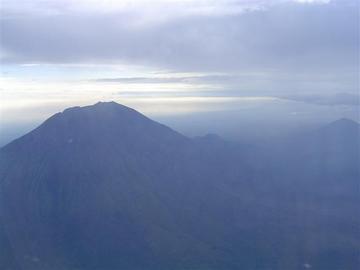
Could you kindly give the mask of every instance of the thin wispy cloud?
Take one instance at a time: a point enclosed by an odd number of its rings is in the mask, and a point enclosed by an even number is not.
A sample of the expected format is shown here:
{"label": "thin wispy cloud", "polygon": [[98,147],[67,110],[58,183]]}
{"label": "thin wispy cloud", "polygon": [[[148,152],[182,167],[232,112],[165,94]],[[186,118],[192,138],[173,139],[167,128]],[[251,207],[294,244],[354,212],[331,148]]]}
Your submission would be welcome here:
{"label": "thin wispy cloud", "polygon": [[335,106],[340,105],[356,106],[360,106],[360,96],[355,94],[345,93],[337,93],[335,94],[325,94],[321,95],[317,94],[309,95],[300,94],[296,94],[280,97],[282,98],[297,101],[314,104],[321,105]]}

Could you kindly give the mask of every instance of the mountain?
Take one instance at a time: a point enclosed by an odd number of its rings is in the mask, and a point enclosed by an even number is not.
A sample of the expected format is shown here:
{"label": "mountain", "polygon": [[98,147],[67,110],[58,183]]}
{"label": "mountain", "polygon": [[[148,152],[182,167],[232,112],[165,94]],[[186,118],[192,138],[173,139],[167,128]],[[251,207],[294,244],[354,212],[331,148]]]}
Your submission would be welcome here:
{"label": "mountain", "polygon": [[319,164],[317,166],[335,177],[338,173],[342,176],[346,173],[357,175],[360,179],[360,168],[359,164],[360,156],[360,126],[357,122],[347,119],[340,119],[318,130],[310,137],[306,138],[307,147],[303,147],[312,155],[313,162]]}
{"label": "mountain", "polygon": [[[347,119],[340,119],[316,130],[311,131],[299,136],[294,137],[285,142],[283,142],[278,147],[282,152],[286,160],[289,160],[291,170],[295,167],[300,168],[318,179],[333,179],[337,178],[337,181],[346,181],[346,179],[358,179],[360,176],[360,168],[359,164],[360,156],[360,126],[357,122]],[[345,174],[349,176],[344,179]]]}
{"label": "mountain", "polygon": [[[214,251],[213,242],[224,233],[218,229],[226,226],[225,220],[215,220],[225,203],[230,203],[234,196],[227,196],[216,181],[228,165],[219,164],[216,157],[210,157],[191,140],[127,107],[112,102],[95,104],[94,106],[70,108],[53,116],[32,132],[6,146],[1,150],[2,214],[6,230],[15,254],[23,254],[17,260],[23,269],[55,269],[83,267],[87,269],[137,268],[165,266],[174,262],[199,265],[221,251]],[[205,184],[207,191],[202,193]],[[217,193],[223,195],[216,199]],[[191,262],[195,257],[197,262]]]}
{"label": "mountain", "polygon": [[[353,196],[347,197],[347,183],[355,181],[356,174],[339,171],[346,178],[335,183],[335,191],[315,185],[314,197],[308,197],[309,180],[314,179],[314,174],[304,174],[305,179],[288,179],[292,176],[290,168],[297,174],[302,166],[280,166],[280,160],[286,156],[278,155],[270,159],[257,148],[225,141],[213,134],[192,139],[150,119],[132,109],[113,102],[103,102],[91,106],[71,108],[54,115],[33,131],[0,149],[0,248],[6,255],[0,255],[0,266],[5,269],[36,270],[79,269],[83,270],[154,269],[304,269],[304,265],[319,269],[356,269],[359,263],[357,253],[360,246],[358,233],[353,226],[359,224],[355,216],[359,199]],[[295,163],[298,159],[295,155],[287,160]],[[317,131],[333,133],[331,124],[326,131]],[[327,179],[317,179],[322,183]]]}

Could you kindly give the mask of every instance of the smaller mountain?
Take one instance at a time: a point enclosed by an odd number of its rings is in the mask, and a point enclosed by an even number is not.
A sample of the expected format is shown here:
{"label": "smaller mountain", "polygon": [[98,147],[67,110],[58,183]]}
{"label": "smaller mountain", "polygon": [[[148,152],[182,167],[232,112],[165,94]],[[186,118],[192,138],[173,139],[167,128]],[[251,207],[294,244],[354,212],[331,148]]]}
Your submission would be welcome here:
{"label": "smaller mountain", "polygon": [[353,129],[358,129],[360,128],[360,124],[357,122],[353,120],[346,118],[342,118],[328,124],[325,128],[344,129],[342,130]]}
{"label": "smaller mountain", "polygon": [[335,121],[319,129],[317,132],[318,140],[326,140],[327,145],[331,143],[336,144],[341,143],[342,145],[346,144],[350,144],[359,142],[360,132],[360,124],[354,121],[349,119],[344,118]]}
{"label": "smaller mountain", "polygon": [[324,126],[300,135],[293,136],[266,147],[258,149],[258,155],[256,158],[263,167],[271,171],[267,174],[274,173],[281,176],[277,177],[282,185],[286,186],[291,183],[288,188],[310,190],[318,191],[322,189],[328,189],[339,190],[344,189],[342,193],[352,194],[352,196],[358,196],[357,192],[358,180],[360,176],[360,124],[354,121],[347,119],[339,119]]}
{"label": "smaller mountain", "polygon": [[359,174],[360,138],[360,124],[354,121],[347,119],[340,119],[329,124],[305,136],[300,140],[299,149],[300,153],[302,153],[304,158],[308,158],[311,163],[323,170],[336,174],[337,172],[348,173],[352,172]]}

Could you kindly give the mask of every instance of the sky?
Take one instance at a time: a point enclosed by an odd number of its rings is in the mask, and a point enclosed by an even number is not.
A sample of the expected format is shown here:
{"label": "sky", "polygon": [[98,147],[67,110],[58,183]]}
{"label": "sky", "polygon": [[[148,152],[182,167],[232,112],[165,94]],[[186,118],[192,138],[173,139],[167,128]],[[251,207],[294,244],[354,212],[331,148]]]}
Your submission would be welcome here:
{"label": "sky", "polygon": [[[21,132],[40,123],[52,114],[67,107],[111,100],[133,107],[148,115],[195,135],[207,130],[219,133],[227,129],[229,135],[234,126],[253,122],[264,125],[271,122],[299,124],[331,121],[344,116],[359,121],[359,0],[153,0],[122,1],[106,0],[0,0],[0,61],[1,67],[0,90],[0,143]],[[222,115],[219,121],[225,123],[216,129],[213,119],[214,115]]]}

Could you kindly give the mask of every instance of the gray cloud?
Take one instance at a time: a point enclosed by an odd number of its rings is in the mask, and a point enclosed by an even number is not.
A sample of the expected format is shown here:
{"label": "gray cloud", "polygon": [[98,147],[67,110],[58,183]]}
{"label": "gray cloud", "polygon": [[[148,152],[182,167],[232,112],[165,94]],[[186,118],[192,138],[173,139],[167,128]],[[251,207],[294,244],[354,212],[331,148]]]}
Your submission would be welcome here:
{"label": "gray cloud", "polygon": [[[73,11],[66,9],[56,13],[59,9],[53,7],[43,14],[34,12],[25,16],[17,16],[13,14],[26,14],[26,10],[11,12],[1,20],[1,28],[2,62],[7,63],[32,63],[36,62],[57,63],[133,63],[175,70],[190,71],[267,70],[285,69],[290,70],[354,70],[358,65],[359,28],[358,23],[358,1],[334,1],[324,5],[309,5],[292,3],[276,4],[265,8],[231,14],[224,12],[214,15],[208,12],[202,14],[189,12],[184,15],[154,23],[137,23],[143,18],[133,10],[121,10],[113,12],[87,12]],[[154,10],[151,17],[162,16]],[[6,14],[7,10],[1,11]]]}

